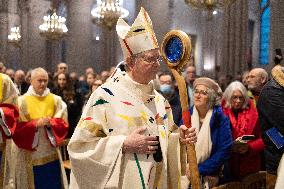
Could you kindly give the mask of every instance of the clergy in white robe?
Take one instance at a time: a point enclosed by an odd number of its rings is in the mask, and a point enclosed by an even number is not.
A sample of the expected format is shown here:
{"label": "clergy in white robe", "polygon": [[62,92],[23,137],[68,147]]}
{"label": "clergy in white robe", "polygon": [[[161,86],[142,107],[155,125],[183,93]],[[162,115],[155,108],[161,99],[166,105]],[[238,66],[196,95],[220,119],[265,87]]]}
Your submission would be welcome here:
{"label": "clergy in white robe", "polygon": [[31,85],[28,90],[24,95],[19,97],[18,102],[20,113],[19,123],[18,123],[13,136],[13,140],[17,146],[16,173],[16,188],[27,189],[58,189],[67,188],[67,180],[60,153],[58,146],[64,139],[68,132],[67,113],[67,106],[60,97],[51,93],[47,87],[48,79],[47,72],[41,68],[35,68],[31,74]]}
{"label": "clergy in white robe", "polygon": [[12,142],[11,137],[14,132],[19,114],[17,106],[18,91],[16,87],[13,83],[9,76],[4,74],[0,74],[0,160],[1,164],[0,169],[0,188],[14,188],[14,173],[15,169],[14,164],[14,155],[12,147]]}
{"label": "clergy in white robe", "polygon": [[158,92],[154,90],[152,79],[154,79],[159,67],[160,54],[150,18],[145,10],[142,8],[138,16],[131,27],[126,24],[121,18],[118,22],[117,31],[120,39],[126,61],[120,64],[113,75],[101,86],[92,94],[84,110],[80,121],[69,143],[68,148],[72,169],[70,185],[70,189],[109,188],[122,188],[124,189],[135,188],[151,189],[156,188],[172,188],[176,189],[180,188],[181,173],[180,154],[180,136],[182,141],[189,142],[194,142],[196,139],[194,129],[188,129],[183,125],[181,130],[174,125],[171,109],[168,102]]}

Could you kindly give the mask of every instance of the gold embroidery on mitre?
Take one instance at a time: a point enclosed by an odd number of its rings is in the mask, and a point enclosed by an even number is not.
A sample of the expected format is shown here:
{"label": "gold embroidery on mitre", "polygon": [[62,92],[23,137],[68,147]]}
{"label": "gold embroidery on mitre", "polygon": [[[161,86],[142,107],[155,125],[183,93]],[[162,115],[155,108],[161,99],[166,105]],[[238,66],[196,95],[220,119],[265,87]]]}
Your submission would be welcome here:
{"label": "gold embroidery on mitre", "polygon": [[121,18],[119,18],[116,26],[116,30],[119,37],[120,42],[123,52],[125,58],[126,58],[132,55],[138,54],[142,52],[158,48],[158,44],[153,28],[151,20],[148,14],[142,6],[141,9],[137,17],[131,27]]}

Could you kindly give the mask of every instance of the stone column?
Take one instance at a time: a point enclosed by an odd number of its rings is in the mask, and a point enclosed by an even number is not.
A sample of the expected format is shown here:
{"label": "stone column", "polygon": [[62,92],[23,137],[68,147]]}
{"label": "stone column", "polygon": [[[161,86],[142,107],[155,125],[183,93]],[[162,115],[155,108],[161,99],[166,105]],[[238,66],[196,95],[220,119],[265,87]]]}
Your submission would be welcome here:
{"label": "stone column", "polygon": [[[10,34],[10,29],[17,26],[20,27],[20,16],[18,10],[18,1],[16,0],[10,0],[8,4],[8,34]],[[20,64],[20,51],[19,47],[16,47],[10,44],[7,44],[7,52],[6,50],[7,55],[6,64],[7,68],[18,69]]]}
{"label": "stone column", "polygon": [[[83,0],[79,1],[75,0],[69,0],[67,6],[68,11],[67,26],[69,30],[66,39],[66,62],[68,65],[70,71],[75,71],[79,73],[83,73],[86,68],[95,65],[96,61],[97,54],[93,52],[93,49],[92,47],[94,43],[92,30],[91,9],[93,4],[93,0]],[[103,54],[103,50],[100,52]],[[98,48],[100,47],[93,47]]]}
{"label": "stone column", "polygon": [[39,27],[43,22],[43,16],[47,15],[47,11],[52,7],[50,1],[40,0],[29,0],[24,6],[21,13],[22,38],[21,55],[21,67],[26,70],[32,69],[38,67],[42,67],[50,71],[50,64],[48,64],[46,54],[46,40],[44,37],[40,36],[40,32]]}
{"label": "stone column", "polygon": [[192,40],[193,52],[192,52],[194,59],[192,63],[194,63],[196,67],[197,72],[198,76],[203,74],[203,66],[204,58],[202,52],[203,54],[203,43],[204,39],[203,38],[205,32],[206,34],[206,31],[203,32],[204,27],[207,23],[206,19],[207,17],[206,11],[205,13],[201,10],[200,9],[196,9],[189,5],[186,5],[184,1],[176,0],[174,0],[173,9],[173,16],[171,20],[172,24],[171,29],[178,29],[182,30],[191,36]]}
{"label": "stone column", "polygon": [[62,56],[61,58],[62,48],[61,49],[62,40],[64,39],[61,39],[57,41],[46,41],[46,50],[45,54],[46,58],[46,69],[51,72],[55,72],[57,68],[56,69],[58,62],[59,64],[62,60]]}
{"label": "stone column", "polygon": [[98,64],[101,66],[96,68],[98,71],[109,70],[111,66],[113,66],[117,64],[116,59],[116,44],[118,41],[116,31],[114,25],[114,28],[110,30],[106,28],[102,28],[103,38],[105,42],[104,45],[104,51],[106,56],[103,58],[100,59],[104,59],[104,63],[102,64]]}
{"label": "stone column", "polygon": [[[250,66],[254,67],[258,67],[259,65],[259,55],[260,35],[260,11],[259,0],[250,0],[249,2],[248,0],[249,12],[249,26],[248,31],[253,30],[251,36],[250,32],[248,38],[248,49],[249,47],[247,54],[248,55],[247,59],[247,63],[251,62],[253,64],[252,65],[248,65],[247,69],[251,68],[250,67]],[[249,53],[250,47],[252,52],[250,52]]]}
{"label": "stone column", "polygon": [[6,63],[7,59],[7,44],[8,26],[8,0],[1,0],[0,3],[0,61]]}
{"label": "stone column", "polygon": [[207,11],[202,13],[204,16],[200,18],[200,22],[205,23],[200,26],[200,32],[202,47],[202,59],[203,57],[201,64],[201,75],[216,79],[218,74],[217,71],[220,65],[220,56],[222,56],[222,52],[220,52],[220,48],[222,45],[222,40],[219,34],[222,32],[221,28],[219,27],[215,27],[221,25],[223,16],[221,12],[220,12],[216,15],[211,15],[212,13]]}
{"label": "stone column", "polygon": [[223,58],[221,64],[221,72],[234,76],[237,72],[245,70],[246,57],[247,47],[247,37],[248,15],[248,1],[244,0],[237,1],[226,9],[224,14],[223,33]]}
{"label": "stone column", "polygon": [[21,42],[20,55],[19,68],[27,71],[28,70],[32,68],[30,67],[29,62],[29,24],[30,10],[30,6],[29,1],[21,0],[23,1],[19,1],[20,18],[21,32]]}
{"label": "stone column", "polygon": [[[271,10],[271,14],[270,37],[270,62],[274,62],[273,61],[275,54],[275,49],[277,48],[281,48],[282,50],[282,54],[284,55],[284,11],[284,2],[281,0],[271,0],[270,5]],[[270,64],[270,68],[275,64],[272,64],[274,63]]]}

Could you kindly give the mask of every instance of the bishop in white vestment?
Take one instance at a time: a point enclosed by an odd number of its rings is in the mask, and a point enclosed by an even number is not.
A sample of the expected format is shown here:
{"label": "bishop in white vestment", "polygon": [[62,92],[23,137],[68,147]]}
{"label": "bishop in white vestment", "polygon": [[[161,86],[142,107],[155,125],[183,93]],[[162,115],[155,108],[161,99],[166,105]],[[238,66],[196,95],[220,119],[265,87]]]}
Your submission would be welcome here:
{"label": "bishop in white vestment", "polygon": [[182,140],[187,140],[192,143],[196,138],[194,130],[185,128],[179,129],[174,125],[171,109],[169,103],[154,89],[152,80],[159,69],[159,64],[160,54],[156,38],[152,28],[151,20],[146,11],[142,8],[138,16],[131,27],[126,24],[122,19],[118,19],[117,30],[121,44],[124,53],[125,61],[118,66],[114,74],[101,86],[92,94],[84,110],[80,121],[69,143],[68,148],[72,168],[70,189],[109,188],[138,189],[169,188],[180,189],[181,172],[180,157],[180,131],[184,134]]}

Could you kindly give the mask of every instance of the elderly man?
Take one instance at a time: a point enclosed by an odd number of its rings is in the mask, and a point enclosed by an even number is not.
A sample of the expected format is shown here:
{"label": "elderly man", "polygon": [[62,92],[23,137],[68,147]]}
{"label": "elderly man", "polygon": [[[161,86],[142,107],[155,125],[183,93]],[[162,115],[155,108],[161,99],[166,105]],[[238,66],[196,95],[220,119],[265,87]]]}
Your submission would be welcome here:
{"label": "elderly man", "polygon": [[153,84],[152,79],[154,79],[159,68],[160,53],[150,18],[145,10],[142,7],[139,13],[131,27],[123,20],[119,18],[116,28],[120,40],[124,55],[125,62],[120,65],[109,79],[92,94],[85,108],[81,119],[72,137],[68,146],[72,169],[70,188],[76,189],[103,188],[147,188],[151,189],[156,188],[176,188],[180,183],[181,174],[179,160],[179,141],[191,143],[196,141],[196,135],[194,129],[188,129],[183,125],[180,130],[174,124],[171,111],[169,104],[158,92],[153,89]]}
{"label": "elderly man", "polygon": [[265,160],[265,165],[267,172],[267,186],[266,188],[270,189],[274,188],[277,172],[277,168],[279,164],[281,158],[284,152],[284,105],[284,68],[279,65],[273,68],[271,72],[272,78],[263,88],[260,94],[257,106],[260,122],[262,130],[262,136],[265,146],[264,152]]}
{"label": "elderly man", "polygon": [[67,107],[60,97],[51,93],[47,87],[48,79],[48,73],[42,68],[37,68],[31,71],[31,85],[26,93],[18,99],[20,114],[20,118],[13,137],[14,141],[18,147],[16,180],[16,188],[27,189],[25,188],[46,189],[50,188],[57,189],[67,188],[66,176],[63,168],[59,149],[57,147],[64,139],[67,134],[68,129],[67,116]]}
{"label": "elderly man", "polygon": [[25,81],[25,72],[22,70],[17,70],[15,73],[14,78],[14,82],[18,89],[20,94],[22,95],[27,92],[29,86]]}
{"label": "elderly man", "polygon": [[68,65],[66,63],[62,62],[58,64],[57,65],[57,70],[55,74],[56,75],[60,74],[61,73],[68,73]]}
{"label": "elderly man", "polygon": [[256,106],[259,96],[260,93],[264,85],[267,83],[268,79],[268,75],[266,71],[264,69],[260,68],[253,68],[249,73],[247,82],[248,84],[249,94],[250,98],[254,101],[255,106]]}
{"label": "elderly man", "polygon": [[13,83],[9,76],[1,73],[0,76],[0,131],[1,129],[0,136],[0,160],[1,164],[0,175],[0,188],[13,188],[13,177],[15,169],[14,164],[13,158],[12,145],[11,137],[14,132],[19,115],[17,105],[18,90]]}
{"label": "elderly man", "polygon": [[14,80],[15,71],[12,69],[7,69],[5,73],[7,75],[12,79],[13,82]]}

